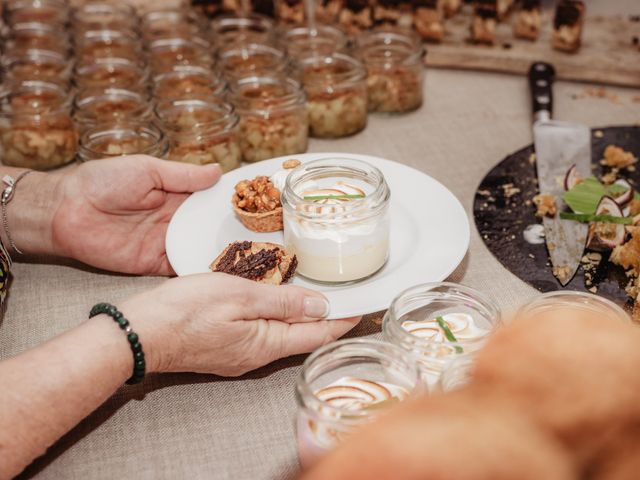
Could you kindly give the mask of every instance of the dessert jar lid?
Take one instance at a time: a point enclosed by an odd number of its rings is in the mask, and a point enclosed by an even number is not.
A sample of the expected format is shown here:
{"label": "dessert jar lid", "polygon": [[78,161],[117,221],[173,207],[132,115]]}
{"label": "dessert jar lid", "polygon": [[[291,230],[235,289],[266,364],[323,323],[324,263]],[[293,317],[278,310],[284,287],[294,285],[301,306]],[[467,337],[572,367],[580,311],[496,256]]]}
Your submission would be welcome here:
{"label": "dessert jar lid", "polygon": [[[281,202],[285,212],[310,222],[318,221],[323,222],[331,221],[339,224],[344,221],[355,222],[377,217],[381,211],[388,208],[391,193],[383,174],[378,168],[364,161],[350,158],[328,157],[304,163],[292,170],[287,177],[281,197]],[[319,204],[314,200],[301,196],[300,191],[322,179],[335,178],[340,179],[351,178],[372,186],[372,191],[367,193],[363,198],[355,198],[338,205],[328,205],[329,208],[318,208]]]}
{"label": "dessert jar lid", "polygon": [[329,422],[357,425],[370,418],[375,411],[366,409],[356,410],[334,405],[316,396],[318,390],[344,377],[354,377],[367,381],[388,383],[401,388],[409,394],[421,393],[425,388],[414,360],[406,351],[390,343],[369,339],[350,339],[337,341],[319,348],[306,359],[296,383],[296,399],[299,407],[305,409],[307,414]]}
{"label": "dessert jar lid", "polygon": [[359,83],[365,80],[367,74],[364,65],[357,59],[347,55],[339,53],[329,55],[314,55],[301,59],[297,59],[295,69],[297,74],[306,88],[329,88],[343,86],[347,86]]}
{"label": "dessert jar lid", "polygon": [[[150,122],[124,121],[123,122],[100,124],[88,129],[81,135],[78,155],[80,160],[84,161],[117,156],[139,154],[145,154],[157,157],[162,157],[167,153],[168,145],[165,135],[156,125]],[[117,147],[111,150],[112,145]]]}
{"label": "dessert jar lid", "polygon": [[234,129],[239,122],[239,118],[231,104],[223,101],[212,99],[206,95],[201,98],[163,100],[158,102],[155,109],[155,113],[162,128],[170,135],[182,134],[223,133]]}
{"label": "dessert jar lid", "polygon": [[305,104],[306,98],[300,84],[293,79],[277,76],[254,76],[240,79],[230,84],[228,97],[240,114],[249,113],[260,113],[267,114],[273,111],[285,111],[298,109]]}
{"label": "dessert jar lid", "polygon": [[[456,355],[473,353],[480,349],[494,330],[502,325],[501,311],[494,301],[483,293],[466,286],[449,282],[437,282],[418,285],[407,289],[396,296],[383,319],[383,333],[386,340],[415,352],[431,354],[435,357],[452,354]],[[475,327],[482,330],[478,335],[471,338],[457,338],[450,328],[448,333],[435,319],[450,315],[463,315],[471,319]],[[429,323],[421,328],[438,334],[427,337],[416,334],[403,326],[405,322],[425,323]],[[449,332],[455,337],[451,338]],[[448,327],[449,322],[445,321]]]}

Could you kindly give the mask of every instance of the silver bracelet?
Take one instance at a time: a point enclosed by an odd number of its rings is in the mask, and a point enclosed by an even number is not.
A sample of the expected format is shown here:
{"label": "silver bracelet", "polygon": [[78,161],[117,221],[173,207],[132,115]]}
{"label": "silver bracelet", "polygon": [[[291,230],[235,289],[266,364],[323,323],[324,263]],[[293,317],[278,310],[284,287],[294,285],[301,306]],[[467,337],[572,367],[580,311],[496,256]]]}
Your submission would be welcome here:
{"label": "silver bracelet", "polygon": [[19,182],[25,177],[32,172],[32,170],[28,170],[21,173],[15,180],[9,175],[5,175],[2,180],[7,186],[2,193],[0,200],[0,204],[2,212],[2,220],[5,233],[11,247],[16,253],[21,254],[23,253],[16,246],[10,234],[7,215],[7,206],[14,196],[15,190]]}

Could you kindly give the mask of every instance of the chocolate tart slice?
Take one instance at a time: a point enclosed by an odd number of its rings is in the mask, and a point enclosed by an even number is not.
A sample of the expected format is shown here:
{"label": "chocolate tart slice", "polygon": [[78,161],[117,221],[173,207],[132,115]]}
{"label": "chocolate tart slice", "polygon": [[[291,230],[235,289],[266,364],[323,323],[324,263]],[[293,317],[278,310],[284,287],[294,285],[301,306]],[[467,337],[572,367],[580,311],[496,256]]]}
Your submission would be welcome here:
{"label": "chocolate tart slice", "polygon": [[262,242],[240,241],[229,244],[210,266],[211,271],[225,273],[267,284],[278,285],[288,282],[293,276],[297,267],[297,260],[296,256],[286,251],[283,246],[277,244]]}

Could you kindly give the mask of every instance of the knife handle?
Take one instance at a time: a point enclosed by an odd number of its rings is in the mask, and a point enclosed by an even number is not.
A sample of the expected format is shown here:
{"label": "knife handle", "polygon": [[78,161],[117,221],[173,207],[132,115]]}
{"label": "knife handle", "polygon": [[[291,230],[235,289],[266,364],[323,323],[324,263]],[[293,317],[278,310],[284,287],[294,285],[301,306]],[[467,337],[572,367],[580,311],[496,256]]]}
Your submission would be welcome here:
{"label": "knife handle", "polygon": [[553,105],[552,86],[555,79],[555,70],[551,64],[543,62],[536,62],[531,65],[528,75],[531,95],[533,115],[535,120],[549,120],[552,115]]}

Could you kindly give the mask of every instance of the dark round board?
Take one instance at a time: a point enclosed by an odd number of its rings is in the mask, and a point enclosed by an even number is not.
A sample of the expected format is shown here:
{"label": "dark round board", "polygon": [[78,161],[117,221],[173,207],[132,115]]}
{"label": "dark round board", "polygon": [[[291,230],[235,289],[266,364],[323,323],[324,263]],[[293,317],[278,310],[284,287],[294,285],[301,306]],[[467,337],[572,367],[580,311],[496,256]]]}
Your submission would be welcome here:
{"label": "dark round board", "polygon": [[[541,292],[546,292],[563,289],[553,275],[545,243],[533,244],[526,241],[523,234],[526,226],[541,223],[535,215],[535,207],[530,201],[538,192],[533,145],[529,145],[505,158],[488,173],[477,189],[474,201],[474,214],[476,226],[484,242],[496,258],[512,273]],[[633,153],[640,158],[640,126],[621,126],[592,129],[592,171],[599,179],[606,170],[599,162],[607,145],[613,144]],[[622,268],[614,266],[604,259],[596,270],[593,282],[597,289],[597,293],[622,305],[631,306],[624,289],[629,281]],[[564,289],[583,291],[587,291],[583,270],[581,266],[574,278]],[[620,176],[629,180],[632,184],[640,186],[640,165],[635,172],[623,172]],[[509,184],[520,190],[514,190]]]}

